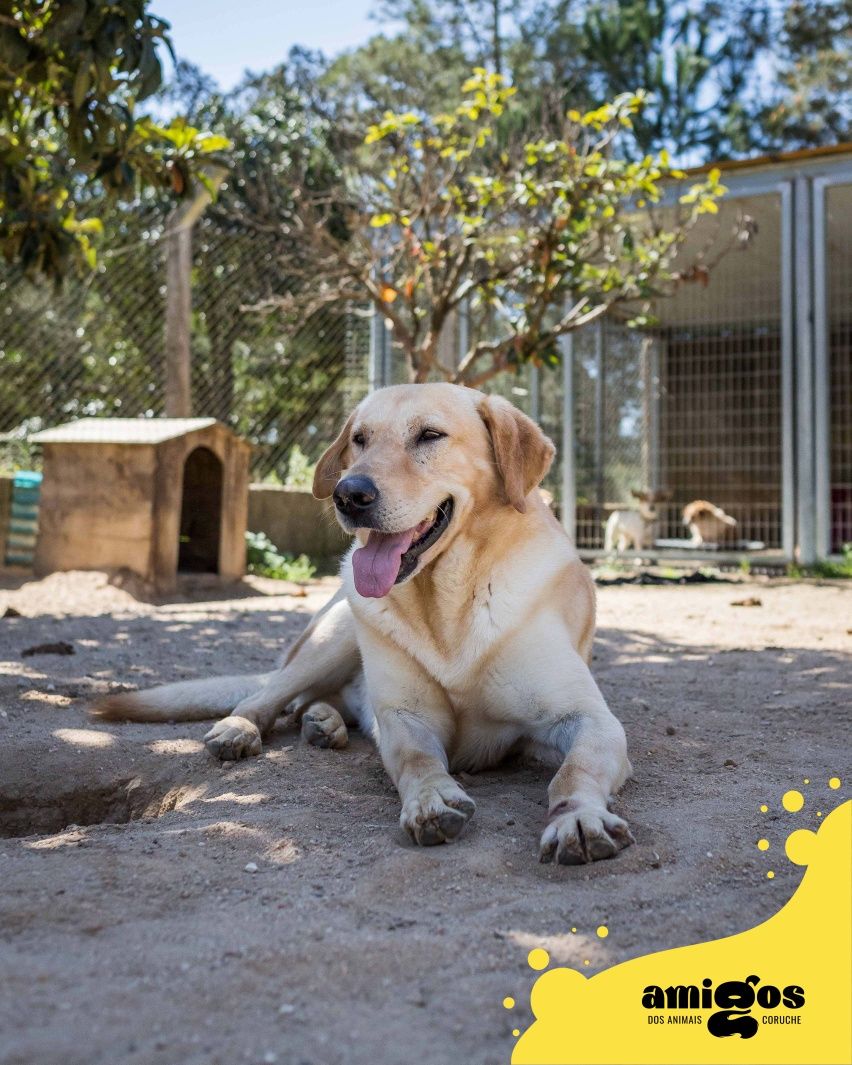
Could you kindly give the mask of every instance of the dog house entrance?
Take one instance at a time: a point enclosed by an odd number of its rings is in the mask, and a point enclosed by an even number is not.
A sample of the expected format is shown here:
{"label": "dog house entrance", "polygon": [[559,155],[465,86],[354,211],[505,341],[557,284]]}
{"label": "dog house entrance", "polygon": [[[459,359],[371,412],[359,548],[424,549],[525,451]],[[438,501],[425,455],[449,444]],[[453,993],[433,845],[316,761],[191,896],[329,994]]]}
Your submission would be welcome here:
{"label": "dog house entrance", "polygon": [[212,451],[204,447],[198,447],[188,455],[184,467],[178,565],[179,571],[199,573],[219,573],[219,563],[223,469],[221,462]]}

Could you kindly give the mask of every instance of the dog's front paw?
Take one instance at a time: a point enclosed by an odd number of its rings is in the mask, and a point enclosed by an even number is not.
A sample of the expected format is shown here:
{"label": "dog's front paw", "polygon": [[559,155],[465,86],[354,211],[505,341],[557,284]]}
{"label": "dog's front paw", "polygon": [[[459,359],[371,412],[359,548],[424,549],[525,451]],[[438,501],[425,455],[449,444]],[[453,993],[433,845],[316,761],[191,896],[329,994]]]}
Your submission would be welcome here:
{"label": "dog's front paw", "polygon": [[550,821],[541,838],[539,855],[541,862],[555,861],[559,864],[568,865],[580,864],[612,857],[635,841],[625,821],[604,808],[593,806],[579,806],[575,809],[563,809],[558,805],[552,812]]}
{"label": "dog's front paw", "polygon": [[259,755],[262,749],[262,743],[260,731],[254,723],[243,717],[232,715],[218,721],[204,737],[204,741],[210,754],[214,757],[224,761],[231,761]]}
{"label": "dog's front paw", "polygon": [[306,710],[302,718],[302,735],[307,743],[320,748],[343,749],[348,745],[348,733],[346,725],[338,711],[326,703],[314,703]]}
{"label": "dog's front paw", "polygon": [[454,780],[448,776],[423,780],[404,803],[399,822],[416,843],[426,846],[452,841],[459,835],[475,810],[475,804]]}

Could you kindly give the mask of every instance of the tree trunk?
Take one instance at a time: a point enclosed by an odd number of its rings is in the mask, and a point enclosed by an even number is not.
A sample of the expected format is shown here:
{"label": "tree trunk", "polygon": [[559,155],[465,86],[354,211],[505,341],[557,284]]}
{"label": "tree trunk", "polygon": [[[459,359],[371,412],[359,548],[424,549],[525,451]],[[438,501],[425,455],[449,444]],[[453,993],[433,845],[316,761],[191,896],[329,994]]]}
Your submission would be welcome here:
{"label": "tree trunk", "polygon": [[166,358],[165,391],[165,410],[167,417],[182,418],[191,417],[191,354],[190,343],[192,254],[191,227],[178,222],[169,232],[166,238],[166,289],[165,352]]}

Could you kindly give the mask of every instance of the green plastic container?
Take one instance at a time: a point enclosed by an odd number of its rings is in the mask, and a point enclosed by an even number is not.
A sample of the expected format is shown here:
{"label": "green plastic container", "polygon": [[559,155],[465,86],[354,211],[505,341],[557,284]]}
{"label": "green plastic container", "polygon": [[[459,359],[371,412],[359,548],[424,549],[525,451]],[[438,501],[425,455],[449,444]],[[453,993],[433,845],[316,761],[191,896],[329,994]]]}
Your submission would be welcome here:
{"label": "green plastic container", "polygon": [[20,471],[15,474],[13,483],[10,518],[4,559],[5,565],[32,566],[38,529],[39,502],[42,474],[34,471]]}

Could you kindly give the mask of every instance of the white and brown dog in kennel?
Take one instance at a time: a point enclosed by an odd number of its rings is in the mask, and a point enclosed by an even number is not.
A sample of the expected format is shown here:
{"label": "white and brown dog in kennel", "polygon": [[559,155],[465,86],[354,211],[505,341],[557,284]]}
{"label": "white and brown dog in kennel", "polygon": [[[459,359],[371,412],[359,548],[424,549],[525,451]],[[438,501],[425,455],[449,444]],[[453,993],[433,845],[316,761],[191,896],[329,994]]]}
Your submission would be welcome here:
{"label": "white and brown dog in kennel", "polygon": [[547,822],[540,840],[540,860],[574,864],[612,857],[633,840],[626,822],[609,809],[611,798],[631,772],[623,727],[609,709],[589,669],[595,622],[594,585],[568,537],[536,491],[551,462],[555,449],[536,424],[503,399],[449,383],[389,387],[373,393],[357,407],[317,466],[313,490],[319,498],[332,496],[340,524],[356,538],[341,567],[342,589],[315,617],[274,673],[189,682],[104,698],[94,711],[109,718],[155,721],[203,719],[227,713],[204,737],[211,754],[224,760],[256,755],[279,714],[293,713],[308,740],[323,746],[343,746],[351,722],[373,736],[401,798],[401,824],[418,844],[435,844],[456,839],[474,812],[474,803],[451,774],[495,765],[512,752],[527,752],[557,766],[549,786]]}
{"label": "white and brown dog in kennel", "polygon": [[706,500],[696,500],[689,503],[683,510],[682,517],[683,523],[689,530],[692,543],[697,546],[725,543],[736,539],[738,528],[738,521],[716,505]]}
{"label": "white and brown dog in kennel", "polygon": [[619,509],[612,512],[607,521],[605,529],[604,548],[609,553],[624,553],[631,549],[640,551],[651,546],[653,525],[659,516],[653,505],[659,502],[665,502],[671,498],[671,492],[658,490],[637,491],[631,489],[631,494],[638,502],[638,509]]}

